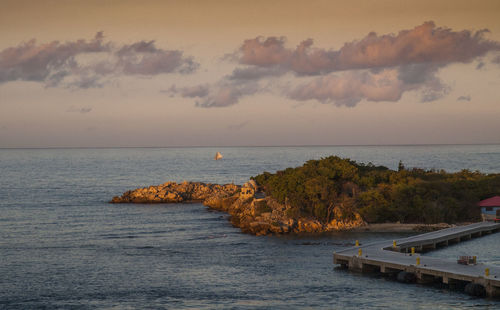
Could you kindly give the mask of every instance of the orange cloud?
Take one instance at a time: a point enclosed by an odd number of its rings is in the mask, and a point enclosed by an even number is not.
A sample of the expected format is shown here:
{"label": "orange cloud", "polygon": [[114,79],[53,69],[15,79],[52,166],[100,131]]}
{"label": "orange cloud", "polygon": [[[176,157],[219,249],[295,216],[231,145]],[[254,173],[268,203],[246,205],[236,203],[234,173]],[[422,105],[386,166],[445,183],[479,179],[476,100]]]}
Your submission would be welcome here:
{"label": "orange cloud", "polygon": [[372,32],[362,39],[346,43],[339,50],[330,50],[314,48],[312,39],[308,39],[302,42],[294,49],[285,48],[286,39],[282,37],[257,38],[249,40],[245,40],[239,51],[239,62],[242,64],[265,67],[272,66],[282,66],[298,74],[323,74],[336,71],[389,67],[409,64],[430,63],[441,65],[456,62],[468,62],[491,51],[500,50],[500,43],[483,38],[486,29],[474,32],[468,30],[454,31],[445,27],[437,27],[431,20],[409,30],[403,30],[396,34],[378,35]]}
{"label": "orange cloud", "polygon": [[245,40],[239,50],[235,55],[238,62],[246,67],[234,69],[231,75],[224,77],[217,85],[225,85],[219,89],[218,95],[206,95],[204,103],[197,105],[205,107],[235,105],[240,97],[262,91],[260,87],[242,88],[245,83],[253,82],[254,87],[262,78],[276,78],[292,72],[297,80],[306,75],[322,75],[314,80],[291,87],[283,87],[282,93],[289,98],[300,101],[312,100],[346,106],[353,106],[362,100],[373,101],[398,101],[406,91],[419,91],[421,102],[435,101],[446,95],[450,88],[435,75],[439,69],[449,64],[458,62],[467,63],[492,51],[500,51],[500,43],[485,39],[484,34],[487,30],[473,32],[468,30],[454,31],[445,27],[438,27],[432,22],[426,22],[409,30],[403,30],[396,34],[378,35],[372,32],[360,40],[347,42],[339,50],[314,48],[312,38],[302,42],[294,49],[286,48],[286,37],[261,37]]}

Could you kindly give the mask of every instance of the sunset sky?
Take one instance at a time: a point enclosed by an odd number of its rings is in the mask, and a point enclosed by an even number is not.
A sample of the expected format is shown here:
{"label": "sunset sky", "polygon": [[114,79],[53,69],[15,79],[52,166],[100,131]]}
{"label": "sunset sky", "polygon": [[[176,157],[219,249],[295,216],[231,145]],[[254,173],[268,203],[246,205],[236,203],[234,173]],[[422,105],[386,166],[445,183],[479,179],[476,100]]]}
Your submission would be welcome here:
{"label": "sunset sky", "polygon": [[428,144],[500,143],[500,1],[400,1],[360,1],[356,0],[340,1],[206,1],[96,1],[48,1],[1,0],[0,5],[0,147],[73,147],[327,145]]}

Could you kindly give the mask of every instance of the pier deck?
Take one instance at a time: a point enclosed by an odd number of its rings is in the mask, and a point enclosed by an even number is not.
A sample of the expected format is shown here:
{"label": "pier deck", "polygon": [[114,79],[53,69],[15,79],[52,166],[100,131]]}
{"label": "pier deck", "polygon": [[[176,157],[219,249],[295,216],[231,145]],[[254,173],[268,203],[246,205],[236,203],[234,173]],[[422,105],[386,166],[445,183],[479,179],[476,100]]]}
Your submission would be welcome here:
{"label": "pier deck", "polygon": [[334,253],[334,263],[342,265],[352,270],[363,271],[377,271],[383,273],[398,273],[402,271],[413,274],[418,282],[424,283],[440,281],[447,284],[473,283],[483,286],[488,297],[500,297],[500,267],[481,264],[471,265],[459,265],[456,260],[451,260],[422,256],[418,254],[410,254],[412,246],[418,252],[430,250],[443,246],[500,231],[500,223],[482,222],[469,225],[450,228],[396,240],[396,247],[391,240],[353,247]]}

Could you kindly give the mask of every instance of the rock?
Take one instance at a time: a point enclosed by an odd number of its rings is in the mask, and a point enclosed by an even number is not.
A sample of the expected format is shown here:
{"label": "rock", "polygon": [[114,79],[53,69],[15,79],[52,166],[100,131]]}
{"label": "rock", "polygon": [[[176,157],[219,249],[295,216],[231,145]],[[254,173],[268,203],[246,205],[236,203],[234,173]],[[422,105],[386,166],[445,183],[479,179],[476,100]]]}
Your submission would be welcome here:
{"label": "rock", "polygon": [[286,225],[282,225],[281,228],[281,232],[284,233],[289,233],[291,230],[290,226],[285,224]]}
{"label": "rock", "polygon": [[295,232],[300,233],[304,233],[304,232],[308,233],[312,233],[325,231],[323,226],[320,222],[316,220],[300,218],[297,222],[297,224],[294,230]]}
{"label": "rock", "polygon": [[164,197],[165,200],[174,202],[178,202],[182,201],[182,198],[178,193],[174,192],[167,192],[165,196]]}
{"label": "rock", "polygon": [[260,216],[263,220],[268,221],[271,219],[271,212],[264,212],[266,213],[262,213]]}
{"label": "rock", "polygon": [[334,219],[326,225],[326,230],[330,231],[347,230],[358,227],[366,225],[366,224],[363,220],[359,214],[356,214],[354,220],[342,220]]}
{"label": "rock", "polygon": [[251,223],[250,224],[251,232],[252,232],[257,235],[265,235],[269,233],[270,231],[270,227],[269,223],[265,222],[253,222]]}
{"label": "rock", "polygon": [[[288,214],[291,206],[287,204],[282,204],[270,197],[256,199],[253,195],[242,195],[240,186],[232,184],[223,185],[198,182],[184,182],[179,184],[175,182],[167,182],[160,185],[141,188],[126,192],[121,196],[112,197],[111,203],[168,203],[201,202],[207,207],[229,213],[231,222],[234,226],[238,227],[244,232],[259,235],[291,233],[316,233],[328,231],[343,230],[361,226],[365,223],[357,213],[355,220],[342,220],[334,219],[330,223],[324,224],[315,219],[307,218],[291,218]],[[257,188],[254,182],[248,182],[247,187]],[[341,215],[340,210],[336,209],[333,213]]]}
{"label": "rock", "polygon": [[113,198],[110,203],[177,203],[187,201],[203,201],[213,196],[224,197],[234,195],[239,190],[239,186],[232,184],[221,185],[215,184],[207,184],[199,182],[184,182],[180,184],[173,182],[167,182],[157,186],[151,186],[130,191],[125,192],[122,196]]}
{"label": "rock", "polygon": [[112,198],[111,203],[121,203],[125,201],[122,201],[122,197],[116,196]]}

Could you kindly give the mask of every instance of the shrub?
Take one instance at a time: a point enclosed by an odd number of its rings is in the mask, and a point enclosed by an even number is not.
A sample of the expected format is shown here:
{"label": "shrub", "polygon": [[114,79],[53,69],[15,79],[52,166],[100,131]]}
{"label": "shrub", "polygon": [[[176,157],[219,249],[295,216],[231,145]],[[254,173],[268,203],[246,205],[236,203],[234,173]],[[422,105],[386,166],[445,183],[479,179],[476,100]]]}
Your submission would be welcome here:
{"label": "shrub", "polygon": [[[479,209],[474,206],[479,200],[496,195],[500,195],[500,174],[483,174],[477,171],[472,172],[465,170],[455,173],[414,168],[409,171],[401,162],[397,172],[386,167],[357,163],[349,159],[344,159],[334,156],[317,160],[310,160],[300,167],[287,169],[273,173],[265,172],[253,178],[266,193],[281,203],[291,206],[286,215],[293,218],[301,216],[311,217],[323,222],[329,222],[334,216],[333,208],[339,208],[345,219],[353,218],[357,211],[367,222],[390,222],[399,221],[405,223],[427,223],[469,221],[479,219]],[[262,207],[262,213],[269,209]]]}

